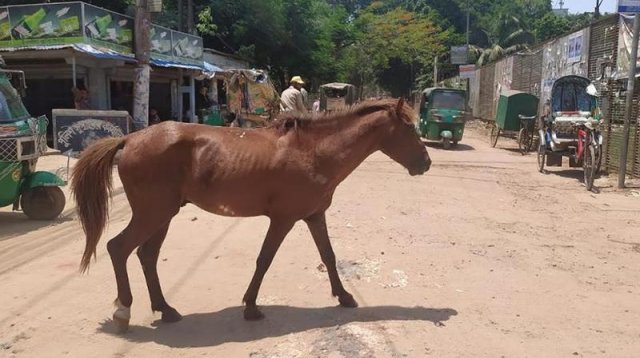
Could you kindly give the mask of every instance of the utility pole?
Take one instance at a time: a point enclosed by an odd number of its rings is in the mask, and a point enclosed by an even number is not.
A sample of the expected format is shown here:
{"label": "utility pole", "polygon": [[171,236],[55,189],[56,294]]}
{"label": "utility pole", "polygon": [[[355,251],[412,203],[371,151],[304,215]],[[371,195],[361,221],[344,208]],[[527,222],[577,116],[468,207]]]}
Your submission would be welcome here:
{"label": "utility pole", "polygon": [[193,0],[187,0],[187,33],[194,34],[194,13]]}
{"label": "utility pole", "polygon": [[[467,0],[467,6],[466,27],[466,55],[467,59],[466,64],[469,64],[469,56],[470,34],[469,30],[470,24],[470,0]],[[468,102],[470,98],[470,78],[467,78],[466,83],[466,90],[467,106],[469,105]]]}
{"label": "utility pole", "polygon": [[436,87],[438,82],[438,57],[436,54],[434,61],[434,82],[433,87]]}
{"label": "utility pole", "polygon": [[618,179],[618,188],[621,189],[625,187],[627,160],[629,145],[629,140],[630,126],[633,104],[633,98],[635,86],[635,79],[637,62],[638,44],[640,29],[640,14],[636,13],[634,17],[634,21],[632,47],[629,62],[629,67],[626,102],[622,142],[620,156]]}
{"label": "utility pole", "polygon": [[149,85],[150,81],[150,30],[151,22],[147,4],[147,0],[136,0],[135,29],[134,35],[135,37],[135,57],[137,61],[137,65],[135,69],[134,90],[133,117],[134,129],[139,130],[148,126]]}

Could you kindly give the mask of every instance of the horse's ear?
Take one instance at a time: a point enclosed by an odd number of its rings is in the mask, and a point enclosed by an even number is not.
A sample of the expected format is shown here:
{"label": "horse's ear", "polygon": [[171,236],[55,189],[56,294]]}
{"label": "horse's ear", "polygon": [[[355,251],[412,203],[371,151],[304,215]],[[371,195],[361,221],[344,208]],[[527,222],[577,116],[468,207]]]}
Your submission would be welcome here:
{"label": "horse's ear", "polygon": [[400,97],[397,104],[396,111],[398,118],[402,118],[403,109],[404,105],[404,98],[402,97]]}

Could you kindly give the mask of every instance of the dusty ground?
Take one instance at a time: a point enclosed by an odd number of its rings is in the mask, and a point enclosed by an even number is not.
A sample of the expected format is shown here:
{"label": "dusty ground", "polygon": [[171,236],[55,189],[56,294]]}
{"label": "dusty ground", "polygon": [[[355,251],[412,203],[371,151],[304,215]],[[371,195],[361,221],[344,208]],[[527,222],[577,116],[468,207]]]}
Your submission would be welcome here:
{"label": "dusty ground", "polygon": [[[160,274],[167,298],[186,318],[174,325],[163,324],[151,313],[144,280],[136,257],[129,262],[134,299],[131,332],[123,336],[114,335],[109,321],[115,296],[115,282],[103,239],[98,248],[98,260],[87,276],[76,273],[84,243],[70,205],[64,217],[51,225],[25,221],[19,213],[0,212],[0,356],[5,357],[272,357],[636,357],[640,351],[640,196],[637,191],[615,192],[604,178],[598,181],[600,194],[586,192],[580,181],[581,171],[554,169],[547,175],[537,173],[534,155],[523,156],[513,151],[515,143],[502,137],[496,149],[489,148],[484,135],[469,131],[459,149],[447,152],[434,145],[429,149],[435,164],[426,176],[414,178],[382,154],[373,155],[339,188],[328,217],[330,231],[344,281],[362,307],[357,309],[340,309],[331,295],[328,281],[307,229],[299,224],[284,243],[266,277],[258,300],[268,318],[259,322],[244,322],[241,312],[241,298],[253,272],[254,262],[268,223],[264,218],[228,219],[207,214],[189,205],[176,217],[161,255]],[[109,237],[124,228],[130,212],[120,190],[113,203]],[[55,170],[67,161],[60,157],[43,158],[42,168]]]}

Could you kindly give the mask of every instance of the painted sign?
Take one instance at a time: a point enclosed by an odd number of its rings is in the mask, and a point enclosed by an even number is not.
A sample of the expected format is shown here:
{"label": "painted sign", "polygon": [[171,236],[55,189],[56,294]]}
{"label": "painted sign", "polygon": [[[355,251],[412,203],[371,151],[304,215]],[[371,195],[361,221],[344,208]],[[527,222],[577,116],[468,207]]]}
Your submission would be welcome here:
{"label": "painted sign", "polygon": [[124,111],[107,111],[85,110],[61,109],[52,109],[52,116],[54,143],[55,148],[63,152],[70,152],[70,156],[76,156],[96,140],[108,137],[122,137],[130,132],[130,117],[128,112]]}
{"label": "painted sign", "polygon": [[23,5],[0,8],[0,44],[6,46],[57,45],[74,43],[82,41],[81,25],[82,21],[82,8],[81,3],[60,3],[56,4]]}
{"label": "painted sign", "polygon": [[7,7],[0,7],[0,44],[7,43],[11,41],[11,25],[9,17],[9,11]]}
{"label": "painted sign", "polygon": [[460,65],[459,68],[459,74],[461,79],[474,79],[476,74],[476,67],[473,63],[472,65]]}
{"label": "painted sign", "polygon": [[[575,32],[567,36],[559,38],[548,43],[543,48],[543,59],[540,89],[540,105],[543,106],[546,101],[550,99],[551,90],[553,85],[558,78],[569,75],[588,76],[588,70],[589,28]],[[572,48],[571,44],[572,40],[574,44]]]}
{"label": "painted sign", "polygon": [[639,13],[640,11],[640,0],[618,0],[618,4],[617,8],[619,13]]}
{"label": "painted sign", "polygon": [[[91,5],[79,2],[49,4],[5,6],[0,7],[0,47],[19,47],[76,44],[85,43],[100,48],[105,48],[127,56],[134,52],[134,19],[130,17]],[[203,67],[203,41],[201,37],[173,30],[152,24],[150,31],[151,51],[151,58]]]}
{"label": "painted sign", "polygon": [[150,32],[150,36],[151,44],[150,48],[151,52],[151,57],[166,60],[170,60],[172,57],[172,30],[170,29],[155,25],[152,25]]}
{"label": "painted sign", "polygon": [[567,46],[568,46],[567,51],[567,59],[568,63],[573,63],[581,61],[582,55],[583,36],[582,32],[578,32],[569,36]]}
{"label": "painted sign", "polygon": [[451,64],[458,65],[466,65],[468,62],[468,50],[466,45],[464,46],[452,46],[451,49]]}
{"label": "painted sign", "polygon": [[[631,50],[633,39],[633,26],[634,16],[629,16],[621,15],[619,21],[619,34],[618,47],[617,66],[615,75],[615,79],[627,78],[629,71],[629,59],[631,55]],[[640,52],[636,63],[636,74],[638,73],[638,69],[640,66]]]}
{"label": "painted sign", "polygon": [[174,59],[175,61],[189,64],[202,65],[203,57],[203,45],[202,38],[200,37],[176,31],[172,31],[172,48]]}
{"label": "painted sign", "polygon": [[90,5],[84,3],[84,23],[83,30],[87,40],[89,43],[105,47],[124,54],[129,54],[133,52],[133,37],[134,19],[123,15]]}

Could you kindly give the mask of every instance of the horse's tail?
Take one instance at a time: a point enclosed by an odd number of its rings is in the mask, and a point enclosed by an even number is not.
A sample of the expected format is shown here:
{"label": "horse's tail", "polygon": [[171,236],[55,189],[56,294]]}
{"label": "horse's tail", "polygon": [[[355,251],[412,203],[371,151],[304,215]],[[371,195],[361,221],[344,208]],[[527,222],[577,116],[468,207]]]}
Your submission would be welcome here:
{"label": "horse's tail", "polygon": [[71,190],[77,206],[76,210],[83,230],[86,236],[86,243],[79,270],[84,273],[89,267],[91,256],[96,256],[96,247],[107,223],[108,215],[108,206],[112,189],[112,166],[117,152],[124,147],[125,137],[101,139],[85,149],[73,170]]}

